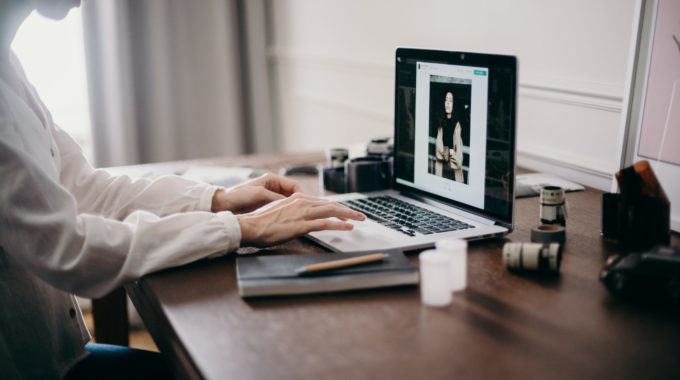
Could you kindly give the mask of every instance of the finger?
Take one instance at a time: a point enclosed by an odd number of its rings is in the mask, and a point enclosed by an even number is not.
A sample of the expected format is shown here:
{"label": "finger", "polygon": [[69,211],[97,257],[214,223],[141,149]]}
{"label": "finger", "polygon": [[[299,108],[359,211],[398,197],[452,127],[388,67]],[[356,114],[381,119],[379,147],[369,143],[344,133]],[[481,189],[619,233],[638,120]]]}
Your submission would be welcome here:
{"label": "finger", "polygon": [[360,211],[355,210],[351,208],[350,207],[338,202],[333,202],[334,205],[338,206],[342,209],[345,210],[349,210],[355,212],[360,218],[362,220],[366,218],[366,215]]}
{"label": "finger", "polygon": [[361,221],[365,219],[365,215],[364,214],[351,209],[345,206],[343,206],[337,203],[328,203],[323,205],[319,205],[315,207],[310,208],[307,212],[307,219],[317,219],[328,218],[332,217],[349,219]]}
{"label": "finger", "polygon": [[334,202],[327,200],[314,197],[301,193],[297,193],[285,199],[285,201],[282,201],[282,204],[290,205],[295,207],[306,208],[314,207],[334,203]]}
{"label": "finger", "polygon": [[316,231],[329,230],[337,230],[348,231],[353,229],[353,225],[349,223],[327,219],[315,219],[317,220],[308,221],[304,223],[305,233]]}
{"label": "finger", "polygon": [[302,188],[298,182],[294,180],[273,173],[271,174],[267,174],[265,178],[265,188],[283,195],[288,196],[292,195],[296,193],[302,193]]}
{"label": "finger", "polygon": [[307,209],[329,203],[329,201],[311,197],[309,199],[296,196],[287,197],[287,198],[279,194],[282,198],[264,205],[258,208],[257,212],[279,212],[283,209],[290,208],[304,211],[298,212],[298,215],[304,215]]}

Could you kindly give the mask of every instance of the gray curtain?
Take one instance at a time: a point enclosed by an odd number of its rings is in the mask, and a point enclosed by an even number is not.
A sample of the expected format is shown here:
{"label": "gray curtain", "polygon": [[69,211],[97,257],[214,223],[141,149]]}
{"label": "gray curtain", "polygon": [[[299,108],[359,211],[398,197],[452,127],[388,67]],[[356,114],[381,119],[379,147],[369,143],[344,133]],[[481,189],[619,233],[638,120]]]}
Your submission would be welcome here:
{"label": "gray curtain", "polygon": [[247,152],[243,87],[238,18],[238,5],[236,0],[205,0],[197,1],[175,0],[101,0],[83,2],[83,15],[96,166],[110,166],[241,154]]}

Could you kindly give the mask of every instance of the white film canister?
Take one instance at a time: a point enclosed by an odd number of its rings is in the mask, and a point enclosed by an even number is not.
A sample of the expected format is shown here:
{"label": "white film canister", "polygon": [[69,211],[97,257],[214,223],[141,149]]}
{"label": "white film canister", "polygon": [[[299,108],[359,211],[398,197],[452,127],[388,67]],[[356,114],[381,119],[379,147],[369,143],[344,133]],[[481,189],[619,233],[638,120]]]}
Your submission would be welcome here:
{"label": "white film canister", "polygon": [[419,256],[420,278],[421,302],[426,305],[431,306],[440,307],[449,305],[452,301],[452,295],[450,281],[450,256],[433,250],[428,250],[423,252]]}
{"label": "white film canister", "polygon": [[437,242],[436,247],[437,251],[450,256],[451,259],[450,272],[451,291],[460,291],[465,289],[467,285],[467,241],[460,239],[445,239]]}
{"label": "white film canister", "polygon": [[564,226],[566,225],[566,221],[565,192],[563,188],[556,186],[545,186],[541,188],[540,199],[540,219],[542,224],[558,224]]}

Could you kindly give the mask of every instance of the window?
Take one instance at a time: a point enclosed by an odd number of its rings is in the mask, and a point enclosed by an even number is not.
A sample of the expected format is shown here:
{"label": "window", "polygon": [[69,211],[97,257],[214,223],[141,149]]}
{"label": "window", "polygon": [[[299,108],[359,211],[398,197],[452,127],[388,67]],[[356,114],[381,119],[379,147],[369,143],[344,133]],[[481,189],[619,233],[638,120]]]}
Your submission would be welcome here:
{"label": "window", "polygon": [[35,12],[30,15],[18,31],[12,47],[22,64],[29,80],[36,88],[42,100],[49,109],[56,124],[69,133],[83,147],[83,151],[91,162],[92,156],[92,138],[89,115],[83,34],[80,9],[73,9],[64,20],[54,21],[44,18]]}

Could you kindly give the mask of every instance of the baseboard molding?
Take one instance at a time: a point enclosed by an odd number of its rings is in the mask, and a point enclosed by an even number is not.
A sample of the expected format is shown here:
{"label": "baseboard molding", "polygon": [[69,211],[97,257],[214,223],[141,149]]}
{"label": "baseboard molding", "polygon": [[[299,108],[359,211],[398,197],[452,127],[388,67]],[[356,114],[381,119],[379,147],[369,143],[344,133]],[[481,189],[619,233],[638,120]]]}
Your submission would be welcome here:
{"label": "baseboard molding", "polygon": [[522,150],[518,150],[517,155],[517,165],[535,171],[550,173],[590,187],[609,192],[612,181],[612,173],[605,170],[593,168],[554,158],[543,154]]}

